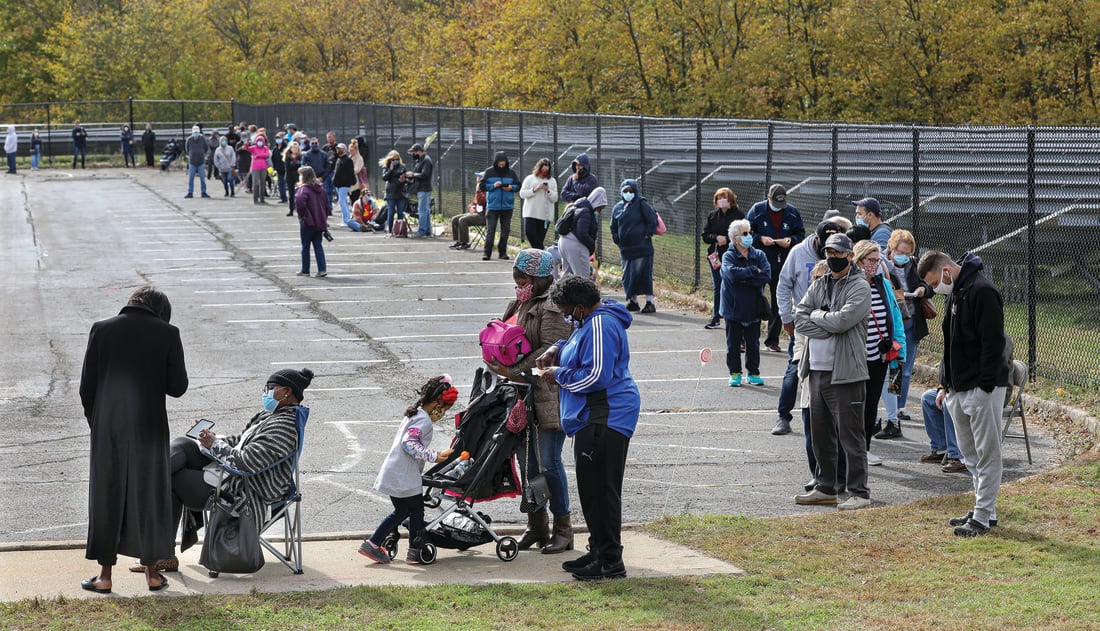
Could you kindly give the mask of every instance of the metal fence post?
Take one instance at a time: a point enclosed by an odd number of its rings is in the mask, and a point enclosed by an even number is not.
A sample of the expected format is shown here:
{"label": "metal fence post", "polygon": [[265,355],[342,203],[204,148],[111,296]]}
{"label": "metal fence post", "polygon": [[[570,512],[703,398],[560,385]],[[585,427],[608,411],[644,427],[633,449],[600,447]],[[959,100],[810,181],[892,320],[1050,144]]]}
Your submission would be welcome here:
{"label": "metal fence post", "polygon": [[1036,206],[1035,171],[1035,129],[1029,126],[1027,132],[1027,158],[1028,240],[1027,254],[1028,262],[1028,350],[1029,379],[1034,380],[1037,363],[1037,309],[1036,278],[1036,221],[1037,217]]}
{"label": "metal fence post", "polygon": [[702,203],[702,140],[703,126],[701,120],[696,120],[696,127],[695,194],[694,231],[694,279],[692,287],[693,292],[699,288],[701,271],[700,261],[701,253],[701,222],[700,211]]}
{"label": "metal fence post", "polygon": [[134,113],[133,104],[134,100],[132,96],[128,97],[129,115],[129,125],[132,135],[134,128]]}
{"label": "metal fence post", "polygon": [[[598,166],[602,164],[602,118],[599,114],[595,114],[596,145],[596,167],[592,167],[594,171],[599,171]],[[597,263],[601,265],[604,259],[603,248],[604,238],[602,226],[597,235],[597,250],[596,257]],[[597,179],[600,177],[597,174]]]}
{"label": "metal fence post", "polygon": [[229,128],[233,127],[234,121],[237,121],[237,111],[235,97],[231,97],[230,102],[230,115]]}
{"label": "metal fence post", "polygon": [[460,168],[461,198],[462,202],[460,211],[464,211],[467,207],[467,177],[466,146],[467,136],[465,118],[465,108],[459,109],[460,119]]}
{"label": "metal fence post", "polygon": [[[912,203],[911,218],[912,232],[917,243],[922,243],[919,226],[921,201],[920,194],[921,187],[920,180],[920,129],[914,128],[912,132]],[[919,255],[919,252],[913,253]]]}
{"label": "metal fence post", "polygon": [[412,141],[411,139],[410,145],[418,142],[417,125],[417,107],[414,106],[410,108],[411,110]]}
{"label": "metal fence post", "polygon": [[772,174],[772,160],[774,133],[774,123],[768,121],[767,128],[766,168],[765,177],[765,192],[771,184]]}
{"label": "metal fence post", "polygon": [[436,196],[438,200],[438,213],[443,214],[443,184],[442,175],[443,169],[442,165],[443,155],[442,149],[443,143],[441,109],[436,108],[436,138],[435,140],[437,148],[437,162],[435,166],[436,182]]}
{"label": "metal fence post", "polygon": [[395,112],[396,106],[390,104],[389,108],[390,128],[390,149],[396,148],[396,139],[395,116]]}
{"label": "metal fence post", "polygon": [[[518,113],[518,149],[517,164],[519,168],[517,175],[525,173],[524,166],[524,121],[523,112]],[[521,243],[526,240],[526,236],[525,231],[526,225],[521,212],[519,222],[519,231]],[[523,174],[519,177],[525,177]]]}
{"label": "metal fence post", "polygon": [[646,165],[646,158],[645,127],[644,116],[639,116],[639,151],[640,169],[639,178],[645,174],[647,170]]}
{"label": "metal fence post", "polygon": [[492,110],[485,110],[486,144],[486,162],[490,165],[494,165],[494,155],[492,145]]}
{"label": "metal fence post", "polygon": [[185,119],[185,102],[180,100],[180,110],[181,132],[182,135],[185,139],[187,137],[187,133]]}
{"label": "metal fence post", "polygon": [[838,140],[839,134],[837,126],[833,126],[831,132],[831,165],[830,188],[830,208],[837,208],[837,204],[836,200],[838,180],[838,148],[839,144]]}
{"label": "metal fence post", "polygon": [[47,103],[46,107],[47,129],[47,150],[50,164],[54,165],[54,155],[52,149],[52,135],[51,106]]}
{"label": "metal fence post", "polygon": [[[557,161],[559,153],[558,125],[559,121],[559,115],[555,113],[552,117],[552,172],[556,178],[558,172],[557,167]],[[555,225],[558,218],[558,202],[556,201],[554,205],[554,215]]]}

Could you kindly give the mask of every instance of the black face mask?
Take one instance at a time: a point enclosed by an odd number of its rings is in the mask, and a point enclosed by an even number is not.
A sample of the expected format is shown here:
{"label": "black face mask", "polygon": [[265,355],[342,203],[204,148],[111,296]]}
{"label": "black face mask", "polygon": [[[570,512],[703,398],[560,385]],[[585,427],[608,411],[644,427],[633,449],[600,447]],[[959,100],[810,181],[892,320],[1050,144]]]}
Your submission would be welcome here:
{"label": "black face mask", "polygon": [[838,257],[829,257],[826,259],[830,270],[834,273],[839,273],[845,270],[849,266],[850,262],[847,257],[840,258]]}

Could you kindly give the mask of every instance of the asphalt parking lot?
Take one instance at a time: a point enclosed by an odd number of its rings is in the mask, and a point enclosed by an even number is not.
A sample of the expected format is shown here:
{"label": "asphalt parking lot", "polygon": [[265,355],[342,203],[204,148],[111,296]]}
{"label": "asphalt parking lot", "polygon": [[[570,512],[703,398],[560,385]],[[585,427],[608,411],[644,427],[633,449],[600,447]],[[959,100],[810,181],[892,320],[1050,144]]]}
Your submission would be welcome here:
{"label": "asphalt parking lot", "polygon": [[[5,177],[0,183],[2,258],[8,281],[0,315],[6,324],[0,334],[0,414],[4,429],[0,491],[8,513],[0,528],[0,542],[80,540],[86,535],[88,435],[77,392],[87,332],[94,321],[115,315],[135,287],[150,281],[168,294],[173,304],[173,323],[181,329],[191,386],[185,397],[168,400],[170,422],[179,435],[199,416],[215,420],[220,431],[238,431],[258,409],[265,377],[283,367],[310,367],[318,374],[304,401],[312,410],[302,461],[305,533],[367,532],[391,509],[389,499],[370,488],[404,409],[426,378],[444,371],[453,375],[465,398],[480,358],[476,334],[488,319],[500,316],[513,293],[509,262],[481,260],[479,253],[448,250],[448,239],[406,240],[334,229],[335,241],[326,245],[329,277],[299,277],[298,226],[281,205],[254,206],[248,197],[225,198],[211,180],[211,199],[183,199],[187,178],[178,172],[105,169],[84,171],[50,170]],[[630,449],[624,492],[624,521],[643,522],[668,513],[695,512],[772,515],[805,513],[791,501],[808,477],[801,430],[784,437],[770,436],[786,355],[763,353],[764,387],[727,388],[723,333],[704,330],[705,316],[659,303],[656,315],[638,315],[630,331],[632,370],[642,393],[642,416]],[[916,460],[928,449],[922,426],[907,423],[902,440],[876,441],[873,449],[886,463],[871,469],[870,486],[875,503],[894,503],[970,488],[969,476],[945,474]],[[1005,443],[1005,479],[1027,476],[1051,464],[1050,440],[1032,437],[1035,464],[1028,466],[1021,441]],[[518,502],[496,501],[482,508],[497,522],[521,523]],[[713,348],[713,360],[702,365],[699,350]],[[566,443],[567,470],[572,471],[571,445]],[[909,412],[919,419],[919,404],[910,402]]]}

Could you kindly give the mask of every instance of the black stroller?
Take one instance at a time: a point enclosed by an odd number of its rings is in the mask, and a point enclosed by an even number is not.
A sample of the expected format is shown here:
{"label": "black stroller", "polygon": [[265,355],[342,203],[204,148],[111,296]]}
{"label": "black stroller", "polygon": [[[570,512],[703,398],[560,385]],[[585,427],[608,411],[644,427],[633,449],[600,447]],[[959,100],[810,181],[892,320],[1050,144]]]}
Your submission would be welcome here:
{"label": "black stroller", "polygon": [[[422,475],[425,505],[435,509],[445,501],[454,502],[426,525],[420,546],[420,560],[428,565],[436,560],[437,547],[464,550],[495,541],[497,556],[503,561],[511,561],[519,554],[518,542],[511,536],[499,536],[491,527],[491,517],[473,509],[473,502],[520,496],[521,490],[515,462],[516,451],[526,438],[527,420],[531,412],[530,385],[503,380],[487,369],[478,368],[468,406],[457,418],[457,435],[452,443],[453,454],[447,461],[435,465]],[[395,530],[384,542],[383,546],[392,559],[396,555],[399,536]],[[464,472],[457,470],[461,451],[469,451],[472,462]]]}
{"label": "black stroller", "polygon": [[160,160],[160,171],[168,171],[172,162],[178,158],[183,152],[182,144],[176,139],[171,139],[166,145],[162,156]]}

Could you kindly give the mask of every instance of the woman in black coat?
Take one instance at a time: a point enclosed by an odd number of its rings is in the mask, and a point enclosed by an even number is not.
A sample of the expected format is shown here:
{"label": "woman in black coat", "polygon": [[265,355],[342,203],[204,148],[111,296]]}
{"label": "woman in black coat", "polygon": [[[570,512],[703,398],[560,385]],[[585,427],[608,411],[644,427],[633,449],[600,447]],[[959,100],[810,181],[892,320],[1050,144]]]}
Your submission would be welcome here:
{"label": "woman in black coat", "polygon": [[154,592],[167,586],[167,580],[153,569],[157,560],[171,556],[174,545],[169,459],[170,436],[164,396],[180,397],[187,391],[188,381],[179,329],[169,324],[172,306],[164,294],[148,286],[137,289],[118,316],[92,325],[78,391],[91,432],[89,491],[89,524],[85,558],[99,562],[100,574],[82,582],[82,588],[99,593],[111,593],[113,567],[119,554],[136,557],[147,567],[146,576],[149,589]]}
{"label": "woman in black coat", "polygon": [[744,213],[739,210],[736,194],[730,188],[719,188],[713,196],[714,209],[709,213],[701,237],[707,245],[708,264],[711,270],[714,288],[712,319],[704,326],[708,329],[717,329],[721,327],[721,319],[719,313],[721,299],[722,281],[720,274],[722,259],[729,247],[728,232],[730,224],[735,220],[745,218]]}

